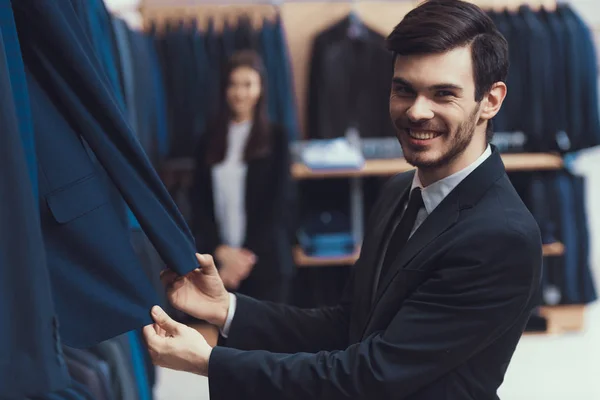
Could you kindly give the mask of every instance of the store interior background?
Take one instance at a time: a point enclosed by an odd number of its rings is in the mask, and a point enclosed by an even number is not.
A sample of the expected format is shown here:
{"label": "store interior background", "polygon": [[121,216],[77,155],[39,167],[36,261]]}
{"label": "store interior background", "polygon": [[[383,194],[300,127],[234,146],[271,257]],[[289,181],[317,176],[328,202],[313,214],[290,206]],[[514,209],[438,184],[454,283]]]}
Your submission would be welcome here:
{"label": "store interior background", "polygon": [[[499,392],[501,398],[507,400],[556,400],[560,399],[587,400],[600,399],[600,383],[598,377],[600,369],[600,308],[597,301],[585,307],[585,328],[580,332],[556,335],[531,335],[523,337],[517,349],[503,385]],[[590,155],[585,161],[583,171],[587,179],[587,206],[588,226],[590,234],[590,261],[597,288],[600,288],[600,206],[600,150],[596,156]],[[156,399],[208,399],[208,384],[207,379],[188,374],[165,370],[159,370],[156,391]],[[598,52],[600,41],[600,2],[596,0],[566,0],[561,2],[571,4],[594,32]],[[138,10],[141,0],[104,0],[109,10],[127,21],[131,27],[141,29],[143,25],[142,17]],[[206,1],[200,0],[180,0],[182,4],[194,4],[203,3],[218,4],[221,0]],[[235,4],[250,4],[259,2],[247,0],[236,0]],[[150,0],[149,2],[170,3],[177,0]],[[401,8],[403,1],[396,1]]]}

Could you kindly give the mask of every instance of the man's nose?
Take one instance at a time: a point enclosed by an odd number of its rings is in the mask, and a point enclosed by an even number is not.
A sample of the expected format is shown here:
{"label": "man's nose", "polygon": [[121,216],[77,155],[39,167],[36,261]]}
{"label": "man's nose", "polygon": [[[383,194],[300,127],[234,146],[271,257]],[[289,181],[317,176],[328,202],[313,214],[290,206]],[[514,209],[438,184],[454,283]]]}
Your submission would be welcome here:
{"label": "man's nose", "polygon": [[429,105],[429,101],[422,97],[416,97],[414,103],[408,108],[406,112],[407,116],[411,122],[419,122],[425,120],[429,120],[433,118],[434,114]]}

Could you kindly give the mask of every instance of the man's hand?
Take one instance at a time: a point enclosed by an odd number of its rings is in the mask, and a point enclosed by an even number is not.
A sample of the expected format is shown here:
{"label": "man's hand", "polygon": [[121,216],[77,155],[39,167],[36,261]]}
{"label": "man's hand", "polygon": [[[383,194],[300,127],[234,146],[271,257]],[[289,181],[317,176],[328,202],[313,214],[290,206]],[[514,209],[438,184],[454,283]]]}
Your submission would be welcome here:
{"label": "man's hand", "polygon": [[198,319],[206,321],[222,329],[225,323],[229,309],[229,294],[225,288],[214,263],[213,258],[209,255],[205,255],[195,254],[201,267],[184,276],[180,276],[170,270],[163,271],[160,278],[167,289],[167,297],[171,304],[176,308]]}
{"label": "man's hand", "polygon": [[143,333],[154,365],[176,370],[194,373],[200,375],[207,376],[208,372],[208,365],[212,349],[201,334],[197,331],[185,325],[179,323],[170,318],[160,307],[154,306],[151,313],[155,323],[144,327]]}
{"label": "man's hand", "polygon": [[216,249],[215,253],[215,257],[221,266],[219,272],[225,287],[230,290],[234,290],[238,288],[241,282],[248,277],[256,261],[256,257],[254,253],[246,249],[240,248],[235,248],[223,245]]}

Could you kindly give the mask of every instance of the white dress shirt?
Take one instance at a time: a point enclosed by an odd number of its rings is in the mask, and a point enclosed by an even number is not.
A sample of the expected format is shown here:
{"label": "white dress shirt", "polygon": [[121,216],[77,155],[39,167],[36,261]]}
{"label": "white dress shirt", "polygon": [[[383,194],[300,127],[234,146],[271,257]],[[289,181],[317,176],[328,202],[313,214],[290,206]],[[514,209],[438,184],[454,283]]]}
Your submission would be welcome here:
{"label": "white dress shirt", "polygon": [[415,223],[411,232],[410,237],[432,212],[455,187],[480,165],[492,154],[489,144],[486,149],[480,157],[467,167],[426,187],[423,186],[419,178],[418,173],[415,173],[411,187],[411,191],[418,186],[421,190],[423,199],[424,207],[419,210]]}
{"label": "white dress shirt", "polygon": [[223,243],[229,246],[238,248],[242,246],[246,229],[245,195],[247,166],[244,160],[244,152],[252,124],[248,121],[239,123],[231,123],[228,130],[226,155],[223,161],[212,168],[213,201],[215,217]]}
{"label": "white dress shirt", "polygon": [[[423,186],[419,178],[418,173],[415,173],[411,186],[411,190],[417,187],[421,188],[424,206],[419,211],[410,235],[411,236],[425,220],[452,190],[480,165],[492,154],[491,147],[488,145],[486,149],[479,158],[467,167],[426,187]],[[230,292],[230,306],[226,322],[220,334],[226,339],[235,313],[237,297]]]}

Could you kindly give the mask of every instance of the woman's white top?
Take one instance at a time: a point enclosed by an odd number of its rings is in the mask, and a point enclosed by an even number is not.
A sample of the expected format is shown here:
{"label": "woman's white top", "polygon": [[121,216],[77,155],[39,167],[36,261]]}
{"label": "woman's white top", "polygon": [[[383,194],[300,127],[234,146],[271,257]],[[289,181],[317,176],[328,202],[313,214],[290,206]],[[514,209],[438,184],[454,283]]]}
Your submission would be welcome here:
{"label": "woman's white top", "polygon": [[212,168],[212,177],[214,212],[219,231],[224,244],[234,247],[242,247],[245,238],[246,224],[245,197],[247,166],[244,160],[244,152],[252,125],[251,121],[236,123],[230,123],[228,132],[226,153],[223,161]]}

